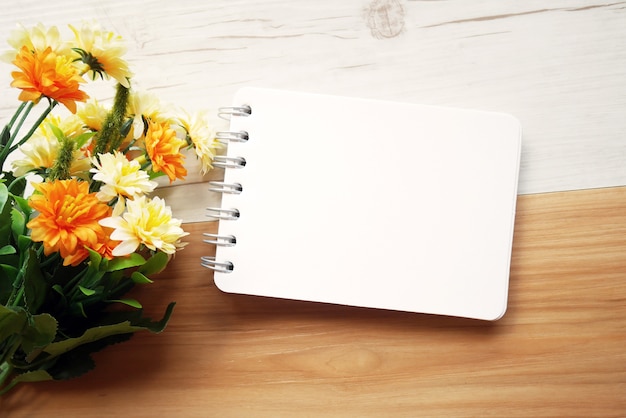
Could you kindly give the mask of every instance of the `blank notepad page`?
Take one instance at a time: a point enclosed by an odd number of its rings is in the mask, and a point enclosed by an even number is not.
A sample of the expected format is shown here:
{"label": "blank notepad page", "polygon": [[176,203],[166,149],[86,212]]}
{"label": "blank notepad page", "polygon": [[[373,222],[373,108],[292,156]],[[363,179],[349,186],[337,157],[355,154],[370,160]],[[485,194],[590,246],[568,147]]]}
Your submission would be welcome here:
{"label": "blank notepad page", "polygon": [[231,117],[230,132],[248,132],[248,141],[228,143],[228,155],[245,157],[245,167],[226,170],[225,182],[242,184],[241,194],[222,194],[222,209],[238,208],[237,220],[220,220],[219,234],[236,236],[235,246],[217,248],[216,260],[232,262],[232,271],[215,273],[215,281],[221,291],[376,308],[496,320],[506,311],[522,130],[518,121],[507,114],[253,88],[244,88],[237,93],[232,106],[250,106],[250,115]]}

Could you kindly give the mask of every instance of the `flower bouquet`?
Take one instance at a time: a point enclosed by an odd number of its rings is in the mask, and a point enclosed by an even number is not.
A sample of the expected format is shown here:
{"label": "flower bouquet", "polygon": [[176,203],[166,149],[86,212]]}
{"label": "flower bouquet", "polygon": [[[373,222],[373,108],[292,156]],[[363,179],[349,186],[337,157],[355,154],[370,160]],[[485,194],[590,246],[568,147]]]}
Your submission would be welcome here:
{"label": "flower bouquet", "polygon": [[[90,353],[127,339],[138,330],[163,331],[172,313],[174,302],[166,308],[162,318],[155,321],[143,315],[141,302],[125,296],[132,286],[152,283],[150,276],[163,270],[171,257],[186,244],[182,240],[186,233],[162,198],[151,196],[157,185],[156,176],[167,176],[170,182],[186,177],[185,153],[197,154],[203,174],[212,168],[212,160],[220,144],[212,133],[205,113],[191,114],[163,106],[154,95],[131,90],[131,72],[124,58],[125,49],[120,36],[102,29],[95,23],[84,23],[79,27],[70,26],[74,40],[63,40],[57,27],[47,28],[40,24],[32,28],[18,27],[9,40],[10,50],[2,57],[14,65],[11,86],[19,89],[19,106],[0,134],[0,318],[0,396],[20,382],[66,379],[81,375],[95,366]],[[106,83],[111,79],[115,80],[114,100],[110,108],[89,97],[82,87],[86,82]]]}

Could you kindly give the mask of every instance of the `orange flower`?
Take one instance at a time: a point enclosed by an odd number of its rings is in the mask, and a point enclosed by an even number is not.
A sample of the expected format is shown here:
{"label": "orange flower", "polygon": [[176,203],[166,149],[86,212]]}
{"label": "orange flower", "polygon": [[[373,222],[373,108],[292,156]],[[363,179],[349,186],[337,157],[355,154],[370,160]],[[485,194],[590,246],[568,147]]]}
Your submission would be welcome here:
{"label": "orange flower", "polygon": [[34,193],[29,200],[30,206],[40,213],[26,225],[32,230],[31,239],[36,242],[43,242],[45,255],[58,251],[64,260],[63,264],[76,266],[88,257],[88,252],[85,247],[100,250],[104,255],[109,244],[109,238],[104,229],[99,223],[100,220],[111,215],[111,208],[97,199],[94,193],[89,193],[89,183],[72,179],[35,184],[34,188],[41,193]]}
{"label": "orange flower", "polygon": [[61,103],[67,107],[72,113],[76,113],[76,101],[84,102],[89,96],[78,88],[86,81],[79,75],[76,68],[68,57],[57,54],[49,47],[42,51],[31,51],[25,45],[19,52],[13,62],[21,71],[12,72],[13,81],[10,86],[22,89],[18,100],[37,102],[44,96]]}
{"label": "orange flower", "polygon": [[165,122],[157,123],[159,122],[150,121],[148,130],[145,139],[145,144],[148,155],[151,161],[154,172],[164,172],[172,183],[177,178],[182,180],[188,174],[183,162],[184,156],[180,153],[180,148],[186,145],[186,141],[177,137],[175,131],[169,127],[169,123]]}
{"label": "orange flower", "polygon": [[109,237],[113,231],[113,228],[103,228],[105,235],[103,241],[98,243],[93,249],[95,251],[99,253],[103,257],[110,260],[114,258],[112,253],[115,248],[120,244],[120,241],[113,240]]}

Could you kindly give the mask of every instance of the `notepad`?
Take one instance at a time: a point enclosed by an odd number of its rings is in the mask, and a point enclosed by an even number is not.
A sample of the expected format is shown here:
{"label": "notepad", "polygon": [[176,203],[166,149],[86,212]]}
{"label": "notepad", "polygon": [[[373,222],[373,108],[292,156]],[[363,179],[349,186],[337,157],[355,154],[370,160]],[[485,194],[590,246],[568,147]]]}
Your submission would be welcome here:
{"label": "notepad", "polygon": [[212,182],[209,193],[222,193],[221,208],[208,208],[208,216],[220,219],[218,234],[206,236],[209,243],[217,246],[215,257],[204,257],[202,263],[215,271],[214,282],[224,292],[489,320],[497,320],[506,312],[521,144],[521,124],[509,114],[483,111],[245,87],[236,93],[232,106],[221,110],[230,118],[230,130],[218,134],[228,145],[227,155],[216,159],[216,165],[226,167],[224,182]]}

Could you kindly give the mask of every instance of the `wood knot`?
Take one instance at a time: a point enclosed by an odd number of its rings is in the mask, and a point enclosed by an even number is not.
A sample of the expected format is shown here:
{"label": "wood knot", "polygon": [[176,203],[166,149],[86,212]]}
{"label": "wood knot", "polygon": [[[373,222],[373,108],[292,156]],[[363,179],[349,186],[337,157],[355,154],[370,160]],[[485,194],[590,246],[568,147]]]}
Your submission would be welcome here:
{"label": "wood knot", "polygon": [[366,9],[367,13],[367,24],[370,29],[372,36],[378,39],[386,39],[396,37],[404,30],[405,22],[405,11],[399,0],[373,0]]}

